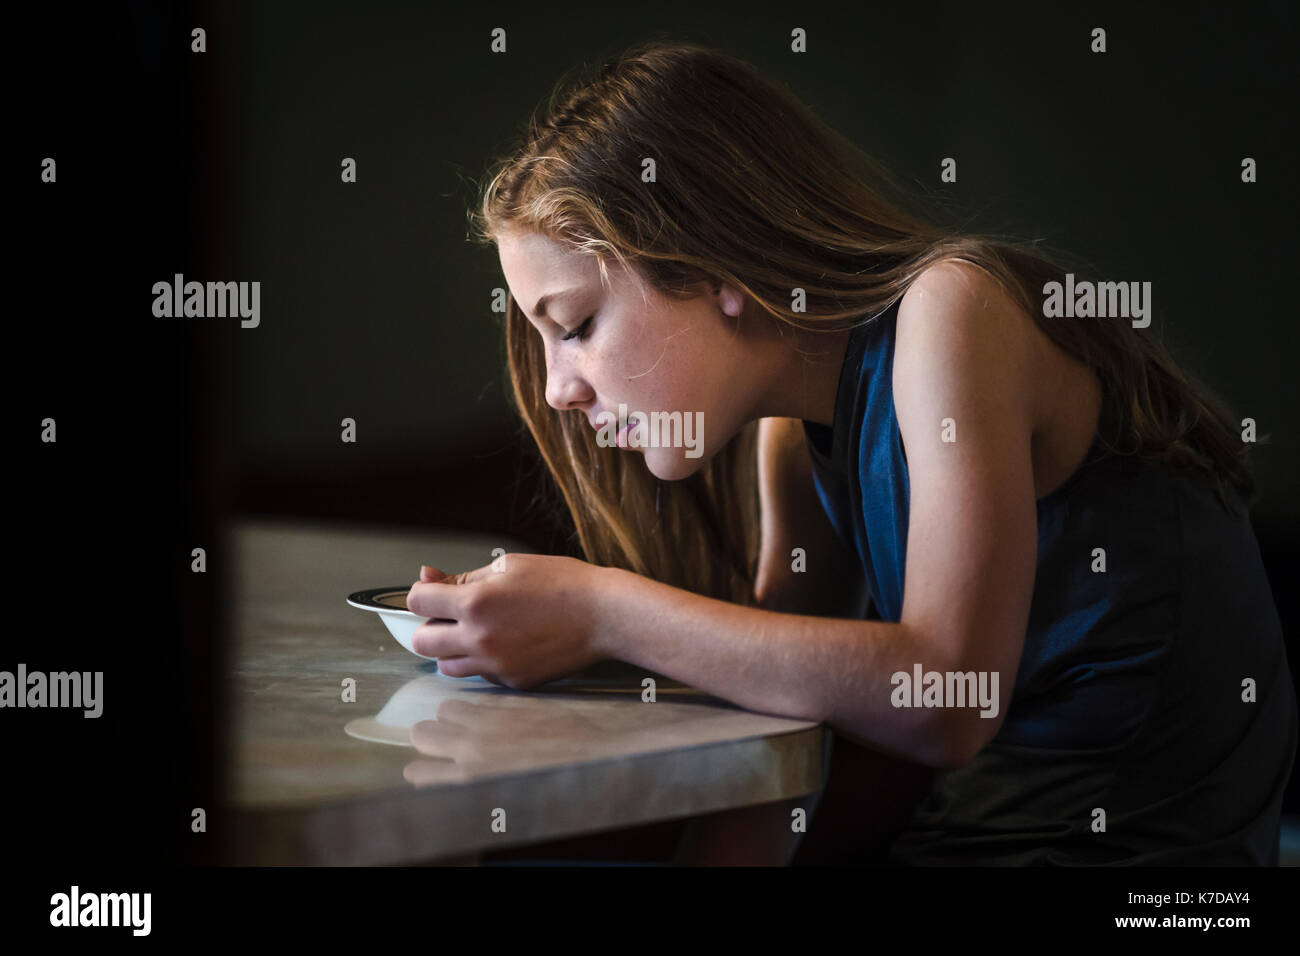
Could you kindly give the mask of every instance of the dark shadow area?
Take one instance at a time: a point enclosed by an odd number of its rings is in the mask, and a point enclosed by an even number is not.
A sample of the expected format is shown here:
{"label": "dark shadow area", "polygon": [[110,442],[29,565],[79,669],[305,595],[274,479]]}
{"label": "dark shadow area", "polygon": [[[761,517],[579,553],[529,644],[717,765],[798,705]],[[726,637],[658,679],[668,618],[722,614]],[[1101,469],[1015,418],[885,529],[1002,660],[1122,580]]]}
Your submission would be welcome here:
{"label": "dark shadow area", "polygon": [[[1297,256],[1295,122],[1294,12],[1287,4],[1190,4],[1170,12],[1109,2],[1078,7],[923,5],[802,11],[815,53],[791,55],[787,10],[756,8],[744,17],[691,4],[659,4],[649,27],[640,9],[537,20],[533,4],[493,7],[504,22],[518,15],[511,56],[487,59],[487,31],[477,11],[411,5],[372,15],[332,0],[301,11],[288,5],[121,2],[88,8],[22,7],[15,30],[35,66],[16,106],[19,148],[8,157],[18,193],[11,388],[24,460],[14,471],[22,565],[12,580],[17,594],[45,601],[54,586],[69,606],[56,631],[15,638],[0,667],[104,672],[105,716],[5,712],[13,859],[209,864],[227,826],[218,804],[228,722],[222,694],[233,616],[234,557],[221,531],[230,517],[266,515],[508,535],[543,553],[583,556],[560,500],[510,404],[502,324],[488,304],[505,282],[494,254],[466,243],[465,214],[480,176],[563,72],[653,37],[704,42],[745,58],[796,92],[817,114],[891,168],[954,227],[1045,240],[1119,279],[1153,279],[1160,331],[1178,359],[1268,437],[1254,458],[1262,496],[1252,515],[1296,677],[1300,658],[1300,518],[1291,276]],[[836,738],[827,790],[794,864],[877,863],[933,773]],[[263,283],[261,326],[244,330],[236,320],[153,318],[150,287],[173,276]],[[687,821],[670,822],[488,854],[486,860],[671,861]],[[1101,60],[1088,53],[1088,30],[1107,23],[1113,50]],[[961,157],[959,183],[938,183],[940,160]],[[1293,772],[1283,811],[1300,815],[1300,773]],[[1242,157],[1259,160],[1259,182],[1241,183]],[[359,182],[340,183],[341,158],[357,159]],[[208,53],[190,52],[194,25],[208,29]],[[57,185],[39,181],[44,158],[57,159]],[[359,443],[340,442],[343,419],[358,421]],[[37,439],[47,419],[57,422],[57,443]],[[207,833],[193,830],[194,811],[206,813]]]}

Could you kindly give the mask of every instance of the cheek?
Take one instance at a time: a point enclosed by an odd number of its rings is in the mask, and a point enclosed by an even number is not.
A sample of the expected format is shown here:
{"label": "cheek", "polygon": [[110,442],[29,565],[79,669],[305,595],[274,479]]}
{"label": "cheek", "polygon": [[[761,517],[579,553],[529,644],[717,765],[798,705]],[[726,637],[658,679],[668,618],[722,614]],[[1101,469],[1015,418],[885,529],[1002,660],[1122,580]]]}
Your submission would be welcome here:
{"label": "cheek", "polygon": [[710,350],[720,347],[719,343],[708,342],[688,332],[676,335],[631,334],[604,345],[596,363],[606,377],[603,383],[610,392],[610,397],[646,411],[709,411],[718,388],[717,377],[724,374],[719,362],[710,356]]}
{"label": "cheek", "polygon": [[707,417],[715,411],[717,399],[720,390],[725,392],[727,386],[725,370],[707,348],[703,347],[681,353],[679,363],[665,375],[666,388],[671,391],[674,409],[689,413],[703,412]]}
{"label": "cheek", "polygon": [[672,353],[663,349],[662,345],[648,342],[645,337],[628,336],[619,341],[612,341],[603,346],[593,365],[593,371],[600,376],[600,380],[610,399],[649,410],[645,403],[658,401],[670,391]]}
{"label": "cheek", "polygon": [[648,368],[649,362],[644,359],[644,354],[650,350],[643,337],[632,330],[618,328],[610,331],[589,348],[589,366],[593,374],[599,374],[608,386],[616,388],[629,381],[638,381],[634,376]]}

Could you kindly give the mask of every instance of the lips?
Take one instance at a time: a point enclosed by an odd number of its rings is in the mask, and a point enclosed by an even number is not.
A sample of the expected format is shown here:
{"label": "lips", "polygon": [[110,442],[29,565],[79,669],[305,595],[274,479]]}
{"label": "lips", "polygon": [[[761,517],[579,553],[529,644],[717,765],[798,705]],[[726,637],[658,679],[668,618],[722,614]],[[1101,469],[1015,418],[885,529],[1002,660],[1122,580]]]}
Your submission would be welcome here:
{"label": "lips", "polygon": [[[597,424],[597,419],[606,413],[602,412],[593,417],[589,417],[588,421],[593,429],[599,431],[603,427]],[[636,420],[636,416],[629,416],[629,426],[635,424]]]}
{"label": "lips", "polygon": [[[629,416],[627,424],[616,433],[615,440],[615,446],[622,448],[632,448],[628,440],[628,436],[632,428],[636,427],[638,420],[636,416]],[[587,419],[593,430],[599,432],[605,426],[597,425],[594,418]]]}

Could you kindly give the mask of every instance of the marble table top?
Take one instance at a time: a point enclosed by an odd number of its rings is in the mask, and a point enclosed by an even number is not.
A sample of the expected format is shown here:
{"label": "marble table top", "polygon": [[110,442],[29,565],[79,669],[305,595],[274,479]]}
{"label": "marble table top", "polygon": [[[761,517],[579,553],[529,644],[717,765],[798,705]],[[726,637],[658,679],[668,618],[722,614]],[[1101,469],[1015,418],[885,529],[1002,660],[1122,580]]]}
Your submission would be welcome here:
{"label": "marble table top", "polygon": [[[623,662],[606,662],[577,675],[526,692],[439,675],[435,664],[412,655],[396,642],[377,615],[345,604],[347,594],[367,588],[410,585],[423,562],[453,573],[491,563],[493,548],[527,552],[517,541],[462,534],[414,533],[370,527],[246,518],[230,529],[237,561],[229,701],[233,721],[226,801],[238,827],[232,862],[250,864],[376,865],[420,862],[809,795],[822,787],[824,727],[816,723],[753,713]],[[645,677],[656,681],[654,702],[642,700]],[[345,691],[348,679],[355,682],[353,701]]]}

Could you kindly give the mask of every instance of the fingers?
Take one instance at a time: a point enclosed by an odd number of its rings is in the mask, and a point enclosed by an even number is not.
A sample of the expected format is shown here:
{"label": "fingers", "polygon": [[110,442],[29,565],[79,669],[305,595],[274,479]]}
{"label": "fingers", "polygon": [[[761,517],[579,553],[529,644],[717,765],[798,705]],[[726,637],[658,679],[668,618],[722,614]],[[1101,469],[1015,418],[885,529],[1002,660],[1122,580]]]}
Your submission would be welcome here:
{"label": "fingers", "polygon": [[[421,565],[418,583],[425,583],[438,582],[452,584],[464,584],[476,581],[485,576],[489,570],[493,570],[494,564],[489,564],[472,570],[453,574],[448,574],[432,566]],[[503,555],[498,561],[509,555]]]}
{"label": "fingers", "polygon": [[459,621],[462,617],[463,604],[470,595],[464,586],[456,583],[449,583],[454,579],[448,578],[442,581],[416,582],[412,585],[406,597],[406,606],[408,610],[427,618],[447,618]]}
{"label": "fingers", "polygon": [[462,601],[470,595],[463,590],[465,586],[476,583],[494,574],[494,565],[487,565],[468,571],[449,574],[431,566],[420,565],[420,579],[411,586],[406,598],[407,609],[428,618],[439,617],[461,620]]}
{"label": "fingers", "polygon": [[491,669],[492,665],[484,659],[470,656],[459,656],[447,658],[439,657],[437,664],[438,672],[449,677],[469,677],[479,675],[494,683],[499,683]]}
{"label": "fingers", "polygon": [[468,641],[462,628],[454,622],[446,623],[427,622],[416,629],[412,637],[412,647],[416,653],[427,657],[446,658],[454,658],[463,656],[469,653]]}
{"label": "fingers", "polygon": [[447,574],[434,567],[421,565],[420,582],[432,582],[436,581],[451,584],[463,584],[472,583],[488,576],[492,573],[498,573],[505,567],[504,560],[513,556],[510,554],[502,554],[487,565],[481,566],[467,571],[451,574]]}

